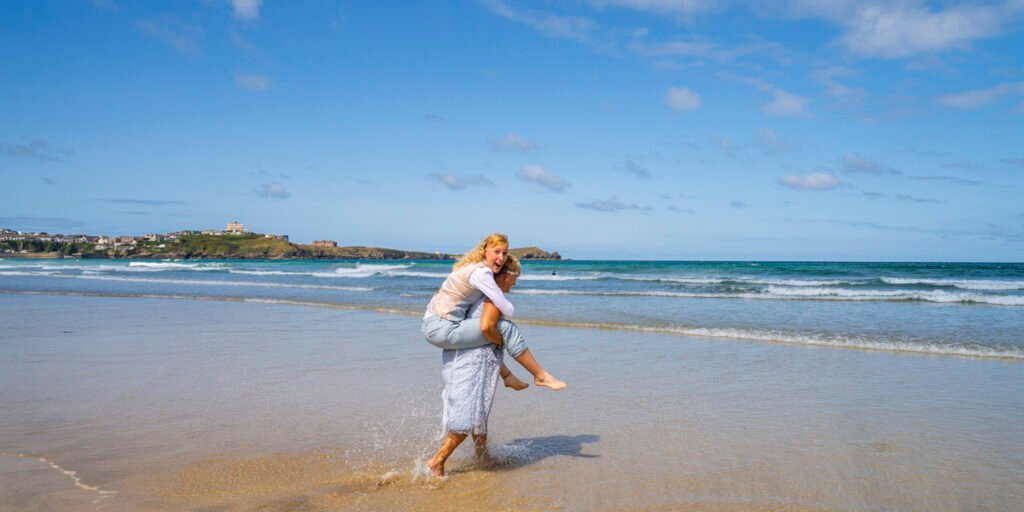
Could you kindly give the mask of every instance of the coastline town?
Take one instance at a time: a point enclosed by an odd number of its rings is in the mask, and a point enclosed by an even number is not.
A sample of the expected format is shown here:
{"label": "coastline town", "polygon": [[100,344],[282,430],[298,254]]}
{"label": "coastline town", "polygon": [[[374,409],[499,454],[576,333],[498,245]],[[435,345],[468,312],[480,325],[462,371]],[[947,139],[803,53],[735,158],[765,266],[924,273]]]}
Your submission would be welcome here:
{"label": "coastline town", "polygon": [[[141,236],[115,236],[80,234],[53,234],[45,232],[23,232],[0,227],[0,258],[45,258],[52,259],[67,258],[214,259],[335,259],[380,260],[410,259],[429,260],[455,259],[458,255],[438,252],[409,251],[376,247],[350,246],[341,247],[335,240],[320,239],[308,244],[293,243],[286,234],[266,234],[250,231],[240,221],[228,222],[224,229],[184,230],[160,234],[148,234]],[[547,252],[535,246],[509,250],[520,259],[561,260],[558,252]]]}
{"label": "coastline town", "polygon": [[[0,227],[0,257],[68,257],[75,258],[98,252],[107,252],[116,257],[130,257],[134,251],[142,245],[157,249],[166,249],[169,243],[178,242],[188,237],[203,236],[244,236],[289,242],[289,236],[282,234],[262,234],[248,231],[241,222],[234,221],[228,223],[223,230],[183,230],[160,234],[155,233],[138,236],[123,235],[115,236],[80,234],[53,234],[45,232],[24,232]],[[337,242],[332,240],[315,240],[310,244],[314,247],[337,247]]]}

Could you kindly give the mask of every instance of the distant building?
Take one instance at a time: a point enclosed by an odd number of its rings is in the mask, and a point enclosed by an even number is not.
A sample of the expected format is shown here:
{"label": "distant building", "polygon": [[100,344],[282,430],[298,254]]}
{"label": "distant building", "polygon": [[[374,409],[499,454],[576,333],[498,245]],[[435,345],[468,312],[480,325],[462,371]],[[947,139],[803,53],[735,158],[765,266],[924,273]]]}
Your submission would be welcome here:
{"label": "distant building", "polygon": [[337,247],[337,242],[332,240],[316,240],[311,244],[316,247]]}
{"label": "distant building", "polygon": [[148,234],[144,236],[145,240],[153,242],[160,241],[162,238],[162,236],[158,234]]}
{"label": "distant building", "polygon": [[236,221],[228,223],[225,232],[232,234],[242,234],[246,232],[243,224]]}
{"label": "distant building", "polygon": [[265,234],[265,238],[270,239],[274,239],[278,240],[289,241],[289,236],[287,235]]}
{"label": "distant building", "polygon": [[114,245],[136,245],[136,238],[129,236],[120,236],[116,237]]}

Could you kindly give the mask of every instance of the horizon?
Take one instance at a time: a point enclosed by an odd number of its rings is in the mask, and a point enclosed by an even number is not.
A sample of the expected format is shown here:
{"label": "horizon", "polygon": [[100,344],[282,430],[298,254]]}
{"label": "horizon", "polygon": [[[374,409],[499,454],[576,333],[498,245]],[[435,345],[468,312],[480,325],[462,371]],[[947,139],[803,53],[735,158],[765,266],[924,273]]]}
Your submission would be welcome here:
{"label": "horizon", "polygon": [[51,1],[0,5],[0,42],[12,50],[1,85],[6,122],[0,125],[0,225],[23,232],[133,234],[212,229],[238,219],[249,229],[304,240],[330,239],[341,244],[459,254],[493,231],[577,261],[1020,263],[1024,257],[1024,51],[1024,3],[1006,1],[954,4],[908,0],[896,2],[782,2],[770,10],[760,3],[591,0],[570,4],[492,0],[429,6],[311,2],[298,11],[273,0],[202,1],[173,4],[96,0],[73,3]]}

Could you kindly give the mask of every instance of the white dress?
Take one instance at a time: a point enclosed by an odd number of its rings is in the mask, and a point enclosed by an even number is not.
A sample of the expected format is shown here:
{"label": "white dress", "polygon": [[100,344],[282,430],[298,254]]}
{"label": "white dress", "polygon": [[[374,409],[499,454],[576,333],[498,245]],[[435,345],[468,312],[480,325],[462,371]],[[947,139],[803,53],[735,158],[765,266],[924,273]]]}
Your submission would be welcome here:
{"label": "white dress", "polygon": [[[459,434],[486,434],[488,418],[500,377],[500,368],[503,350],[500,346],[490,344],[471,348],[442,350],[442,378],[444,385],[442,397],[444,407],[443,418],[443,426],[447,432]],[[466,321],[478,323],[483,307],[482,299],[468,309]]]}

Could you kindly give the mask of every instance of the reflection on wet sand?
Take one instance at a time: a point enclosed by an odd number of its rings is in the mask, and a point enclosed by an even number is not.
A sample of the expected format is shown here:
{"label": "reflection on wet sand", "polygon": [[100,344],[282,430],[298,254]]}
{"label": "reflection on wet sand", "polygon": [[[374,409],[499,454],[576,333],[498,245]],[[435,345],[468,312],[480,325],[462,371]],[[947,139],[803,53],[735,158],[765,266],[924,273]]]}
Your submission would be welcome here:
{"label": "reflection on wet sand", "polygon": [[1024,412],[1018,404],[1024,381],[1019,363],[739,343],[648,334],[530,326],[531,342],[544,347],[545,359],[575,386],[561,394],[535,390],[500,393],[490,420],[491,459],[477,462],[468,446],[453,455],[447,480],[431,480],[423,466],[441,435],[439,354],[418,338],[416,318],[294,306],[82,297],[0,297],[0,472],[0,512],[159,512],[451,510],[744,511],[894,510],[918,511],[1016,510],[1024,498]]}
{"label": "reflection on wet sand", "polygon": [[356,470],[338,455],[328,451],[316,451],[300,455],[281,454],[245,460],[212,459],[199,462],[172,474],[157,477],[155,481],[166,481],[165,485],[152,487],[151,493],[158,498],[160,508],[184,510],[225,511],[400,510],[538,510],[551,508],[550,500],[522,497],[510,499],[522,495],[506,477],[507,472],[556,455],[591,457],[580,453],[581,439],[596,440],[596,436],[554,436],[550,438],[518,440],[510,445],[497,447],[493,457],[483,462],[470,459],[455,460],[450,476],[444,479],[430,478],[421,463],[412,468],[400,469],[378,463],[361,463]]}

